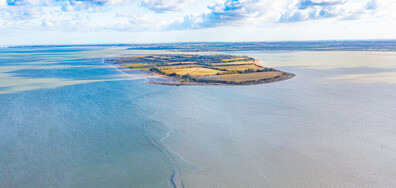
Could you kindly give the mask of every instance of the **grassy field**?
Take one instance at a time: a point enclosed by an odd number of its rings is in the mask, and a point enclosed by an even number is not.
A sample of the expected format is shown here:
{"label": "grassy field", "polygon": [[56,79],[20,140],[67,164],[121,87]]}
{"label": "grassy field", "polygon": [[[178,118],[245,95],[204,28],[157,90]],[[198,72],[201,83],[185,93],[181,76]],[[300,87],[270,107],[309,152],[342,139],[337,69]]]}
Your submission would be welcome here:
{"label": "grassy field", "polygon": [[212,64],[214,66],[234,66],[241,65],[250,64],[254,65],[256,64],[252,61],[244,61],[240,62],[242,61],[238,61],[236,62],[227,62]]}
{"label": "grassy field", "polygon": [[221,71],[213,69],[197,67],[193,68],[161,68],[160,70],[166,74],[168,75],[169,74],[175,73],[179,76],[182,76],[188,74],[193,77],[208,76],[217,75],[217,73],[221,73],[225,71]]}
{"label": "grassy field", "polygon": [[263,69],[263,67],[259,67],[256,65],[252,64],[248,64],[246,65],[242,65],[226,66],[218,66],[214,68],[222,69],[233,70],[240,71],[244,71],[248,69],[251,69],[255,71],[262,69]]}
{"label": "grassy field", "polygon": [[181,80],[175,84],[186,83],[205,83],[234,84],[251,84],[255,82],[260,83],[277,79],[288,75],[274,69],[257,65],[255,59],[245,56],[219,55],[169,55],[141,55],[119,59],[116,61],[124,66],[133,69],[147,70],[171,77]]}
{"label": "grassy field", "polygon": [[150,55],[135,55],[136,58],[141,58],[149,56]]}
{"label": "grassy field", "polygon": [[186,64],[194,64],[197,62],[170,62],[166,64],[168,65],[181,64],[185,65]]}
{"label": "grassy field", "polygon": [[227,62],[240,60],[244,60],[246,58],[240,57],[239,58],[225,59],[224,59],[221,61]]}
{"label": "grassy field", "polygon": [[184,68],[188,68],[201,67],[201,66],[193,64],[186,64],[184,65],[173,65],[161,66],[160,69],[163,70],[169,69]]}
{"label": "grassy field", "polygon": [[216,76],[218,77],[205,78],[205,80],[213,80],[230,82],[241,83],[239,82],[257,81],[265,79],[271,78],[282,75],[282,72],[278,71],[273,71],[269,72],[257,72],[246,74],[231,74]]}
{"label": "grassy field", "polygon": [[126,64],[122,66],[128,67],[132,69],[146,70],[150,70],[149,69],[148,65],[140,63],[136,63],[138,64]]}

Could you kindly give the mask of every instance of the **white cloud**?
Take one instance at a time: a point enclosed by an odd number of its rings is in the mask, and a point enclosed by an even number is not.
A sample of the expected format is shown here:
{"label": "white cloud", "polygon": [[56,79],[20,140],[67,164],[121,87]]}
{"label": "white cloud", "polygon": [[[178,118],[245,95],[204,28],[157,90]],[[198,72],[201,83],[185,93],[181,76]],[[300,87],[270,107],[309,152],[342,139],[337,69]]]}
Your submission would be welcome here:
{"label": "white cloud", "polygon": [[[129,0],[66,0],[62,1],[54,0],[20,0],[15,3],[5,0],[0,0],[0,34],[17,32],[21,33],[35,31],[39,33],[47,30],[81,33],[88,31],[100,33],[113,32],[121,33],[144,32],[163,32],[197,33],[211,29],[215,31],[227,27],[232,28],[218,33],[230,32],[234,30],[243,31],[250,27],[250,32],[260,29],[260,32],[267,31],[273,31],[276,36],[282,33],[281,28],[287,26],[288,29],[284,32],[303,39],[313,38],[312,33],[306,37],[306,30],[320,26],[329,25],[328,31],[338,27],[333,33],[343,36],[346,31],[336,33],[341,28],[347,28],[351,31],[350,22],[355,24],[360,37],[369,32],[366,28],[371,28],[373,24],[378,24],[376,31],[396,38],[396,34],[392,35],[388,32],[396,29],[396,0],[268,0],[219,0],[214,3],[210,0],[141,0],[137,1]],[[315,40],[321,37],[321,31],[315,36]],[[240,37],[245,34],[239,34],[232,33],[236,37]],[[374,33],[366,36],[375,37]],[[301,33],[294,32],[298,29]]]}
{"label": "white cloud", "polygon": [[154,18],[152,14],[136,15],[132,15],[125,12],[117,12],[117,16],[121,18],[122,19],[118,21],[109,25],[103,25],[103,26],[106,30],[125,31],[130,31],[128,32],[135,31],[133,32],[140,31],[144,31],[155,30],[159,29],[159,25]]}
{"label": "white cloud", "polygon": [[7,5],[7,0],[0,0],[0,8],[6,7]]}
{"label": "white cloud", "polygon": [[131,2],[131,0],[93,0],[89,1],[85,0],[69,0],[70,4],[75,5],[89,4],[102,5],[116,5],[127,4]]}
{"label": "white cloud", "polygon": [[227,1],[218,2],[212,5],[208,6],[209,11],[200,15],[188,15],[183,18],[183,20],[179,20],[174,22],[169,25],[168,29],[204,28],[224,26],[234,25],[235,26],[239,25],[254,24],[259,20],[271,17],[272,13],[271,12],[273,8],[283,3],[283,1],[273,2],[275,1],[261,0],[225,0]]}
{"label": "white cloud", "polygon": [[183,8],[195,1],[196,0],[143,0],[142,4],[151,10],[159,13],[173,11],[181,10]]}
{"label": "white cloud", "polygon": [[[256,26],[280,23],[300,22],[313,20],[334,18],[340,20],[352,20],[365,19],[377,16],[375,15],[389,8],[389,2],[386,7],[382,5],[384,1],[379,2],[375,0],[367,0],[363,1],[359,0],[280,0],[276,1],[266,0],[224,0],[209,6],[207,12],[197,15],[187,15],[182,19],[178,19],[170,23],[167,29],[195,29],[228,26]],[[388,0],[390,3],[394,0]],[[394,15],[396,13],[387,13]]]}
{"label": "white cloud", "polygon": [[13,6],[27,6],[25,5],[32,6],[49,6],[51,5],[56,1],[52,0],[11,0],[9,1],[5,0],[6,4]]}
{"label": "white cloud", "polygon": [[66,4],[62,7],[62,8],[63,11],[68,12],[76,10],[74,9],[76,8],[68,3]]}
{"label": "white cloud", "polygon": [[62,10],[67,12],[74,11],[83,10],[87,10],[91,12],[97,10],[98,7],[102,7],[116,5],[125,5],[131,3],[131,0],[94,0],[90,1],[80,0],[68,0],[70,1],[63,2]]}
{"label": "white cloud", "polygon": [[289,7],[285,10],[279,21],[282,22],[297,22],[316,19],[337,18],[343,20],[357,19],[366,14],[369,14],[373,12],[377,9],[377,0],[364,0],[366,1],[358,0],[298,0],[290,3]]}

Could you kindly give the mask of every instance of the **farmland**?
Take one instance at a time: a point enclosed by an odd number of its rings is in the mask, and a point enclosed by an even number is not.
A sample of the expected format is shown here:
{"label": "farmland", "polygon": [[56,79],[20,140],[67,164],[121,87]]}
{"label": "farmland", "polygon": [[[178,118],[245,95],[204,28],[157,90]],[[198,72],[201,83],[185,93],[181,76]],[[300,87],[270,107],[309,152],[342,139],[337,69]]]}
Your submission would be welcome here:
{"label": "farmland", "polygon": [[[170,83],[164,83],[167,85],[193,85],[197,84],[204,85],[230,85],[253,84],[264,83],[288,79],[294,76],[293,74],[284,72],[271,68],[262,66],[258,61],[253,58],[245,56],[223,55],[139,55],[112,60],[117,64],[117,65],[127,67],[131,69],[146,70],[150,71],[159,76],[175,78],[177,81]],[[156,84],[165,84],[163,83],[153,83]]]}

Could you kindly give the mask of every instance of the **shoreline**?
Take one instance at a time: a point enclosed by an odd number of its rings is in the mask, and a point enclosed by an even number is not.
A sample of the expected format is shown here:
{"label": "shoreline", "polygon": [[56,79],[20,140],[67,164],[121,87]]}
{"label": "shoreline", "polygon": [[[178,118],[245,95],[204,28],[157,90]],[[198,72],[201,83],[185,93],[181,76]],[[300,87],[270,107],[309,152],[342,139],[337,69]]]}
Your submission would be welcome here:
{"label": "shoreline", "polygon": [[[150,55],[146,56],[132,56],[130,60],[119,60],[111,59],[110,63],[125,74],[134,75],[134,71],[127,71],[130,70],[139,70],[138,74],[145,74],[145,77],[158,78],[164,78],[164,80],[158,79],[149,79],[146,83],[158,85],[179,86],[197,85],[202,86],[207,85],[209,86],[224,85],[228,86],[233,85],[253,85],[276,82],[293,78],[296,74],[281,71],[270,67],[265,67],[261,61],[247,56],[234,56],[230,55],[210,56],[203,56],[195,55],[189,56],[183,55],[179,56],[171,55]],[[168,67],[165,65],[173,65],[172,62],[177,62],[179,61],[192,61],[194,66],[202,69],[208,73],[202,77],[202,73],[198,73],[194,75],[195,70],[190,74],[189,72],[180,72],[183,68],[166,68],[162,70],[163,67]],[[224,78],[206,78],[204,76],[212,76],[216,74],[217,71],[217,75],[225,75]],[[137,64],[137,66],[122,66],[127,63]],[[231,61],[231,66],[228,63],[222,64],[223,60]],[[184,67],[184,69],[188,71],[192,68],[189,63],[190,67]],[[156,67],[158,62],[160,68]],[[224,67],[215,67],[217,66],[226,66]],[[229,65],[232,69],[228,69]],[[167,63],[169,60],[171,63]]]}
{"label": "shoreline", "polygon": [[162,77],[175,79],[179,80],[174,82],[169,83],[149,82],[146,83],[158,85],[178,86],[192,86],[196,85],[203,86],[221,86],[219,85],[226,86],[234,86],[239,85],[237,86],[246,85],[254,85],[272,83],[287,80],[292,78],[296,76],[295,74],[281,71],[283,75],[281,77],[273,79],[274,78],[265,79],[254,81],[249,81],[237,83],[230,83],[210,82],[200,82],[192,81],[180,82],[183,80],[180,78],[172,77],[153,72],[149,71],[151,73],[152,73],[157,76]]}
{"label": "shoreline", "polygon": [[[287,72],[281,71],[283,75],[281,77],[273,79],[273,78],[259,80],[255,81],[251,81],[236,83],[230,83],[208,82],[199,82],[191,81],[181,82],[182,78],[168,76],[155,72],[143,70],[139,70],[142,72],[146,73],[148,77],[142,77],[142,79],[145,79],[159,77],[172,79],[176,79],[177,81],[166,83],[147,81],[146,83],[157,85],[178,86],[233,86],[252,85],[265,84],[277,82],[287,80],[292,78],[296,76],[295,74]],[[129,76],[133,76],[133,74],[127,73],[122,69],[126,68],[120,65],[112,64],[113,67],[125,74]],[[148,76],[148,75],[152,75],[153,76]]]}

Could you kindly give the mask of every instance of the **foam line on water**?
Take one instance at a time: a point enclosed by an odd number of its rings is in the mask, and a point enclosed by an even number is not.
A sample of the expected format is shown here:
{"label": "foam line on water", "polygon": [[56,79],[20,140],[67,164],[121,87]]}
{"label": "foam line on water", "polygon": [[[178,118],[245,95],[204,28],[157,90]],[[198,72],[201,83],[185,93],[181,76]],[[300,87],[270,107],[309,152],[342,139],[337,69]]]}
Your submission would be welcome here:
{"label": "foam line on water", "polygon": [[166,139],[170,137],[171,132],[168,132],[164,137],[160,139],[161,143],[165,146],[167,150],[174,154],[178,157],[183,161],[194,166],[197,166],[195,165],[191,162],[182,157],[179,153],[176,152],[171,149],[170,148],[164,141]]}
{"label": "foam line on water", "polygon": [[157,76],[153,76],[148,74],[145,76],[140,76],[129,74],[125,72],[121,69],[120,68],[120,67],[112,65],[113,64],[106,64],[105,62],[105,58],[100,59],[103,61],[100,61],[104,64],[108,65],[108,66],[113,68],[115,69],[122,74],[126,76],[135,78],[140,79],[144,79],[156,77]]}

